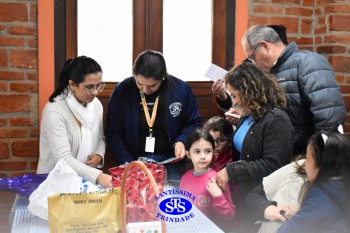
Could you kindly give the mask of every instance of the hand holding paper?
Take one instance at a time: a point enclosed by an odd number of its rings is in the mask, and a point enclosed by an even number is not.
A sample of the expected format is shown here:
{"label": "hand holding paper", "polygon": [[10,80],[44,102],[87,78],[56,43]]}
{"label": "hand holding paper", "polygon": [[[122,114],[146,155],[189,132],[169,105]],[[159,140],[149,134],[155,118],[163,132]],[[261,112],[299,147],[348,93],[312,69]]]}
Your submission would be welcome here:
{"label": "hand holding paper", "polygon": [[229,108],[231,109],[227,112],[225,112],[226,120],[230,122],[233,125],[237,125],[238,121],[239,117],[240,118],[242,114],[242,110],[238,108]]}
{"label": "hand holding paper", "polygon": [[215,95],[222,101],[227,101],[225,100],[229,97],[228,96],[226,92],[226,85],[224,81],[225,80],[218,80],[214,82],[212,86],[212,90]]}
{"label": "hand holding paper", "polygon": [[223,113],[227,116],[232,116],[230,117],[238,118],[238,119],[242,116],[240,115],[228,112]]}

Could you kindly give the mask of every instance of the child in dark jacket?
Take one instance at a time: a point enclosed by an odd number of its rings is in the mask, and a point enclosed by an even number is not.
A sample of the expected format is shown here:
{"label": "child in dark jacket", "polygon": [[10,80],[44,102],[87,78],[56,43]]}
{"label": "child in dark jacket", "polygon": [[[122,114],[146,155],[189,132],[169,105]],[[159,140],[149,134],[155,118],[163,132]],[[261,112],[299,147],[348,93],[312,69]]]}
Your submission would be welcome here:
{"label": "child in dark jacket", "polygon": [[332,133],[328,136],[322,133],[318,133],[310,138],[307,150],[305,170],[310,183],[306,186],[300,210],[292,217],[287,210],[280,211],[280,214],[285,216],[288,220],[278,229],[277,233],[298,232],[318,233],[321,232],[335,232],[342,233],[349,232],[350,226],[350,137],[338,133]]}

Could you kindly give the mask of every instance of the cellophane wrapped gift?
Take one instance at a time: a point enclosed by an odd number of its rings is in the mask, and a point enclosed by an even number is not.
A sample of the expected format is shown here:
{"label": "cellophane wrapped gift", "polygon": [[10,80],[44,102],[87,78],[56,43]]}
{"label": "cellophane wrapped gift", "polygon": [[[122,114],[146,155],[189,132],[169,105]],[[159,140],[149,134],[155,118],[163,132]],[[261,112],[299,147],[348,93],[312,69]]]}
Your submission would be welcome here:
{"label": "cellophane wrapped gift", "polygon": [[48,174],[26,174],[26,175],[14,177],[12,178],[0,178],[0,191],[9,191],[14,192],[28,196],[30,196],[46,178],[47,178]]}
{"label": "cellophane wrapped gift", "polygon": [[[141,168],[135,166],[129,171],[126,183],[126,193],[127,207],[126,211],[127,215],[126,221],[127,223],[136,222],[143,222],[156,221],[156,215],[158,207],[156,200],[154,199],[155,195],[152,187],[147,175],[143,172]],[[166,178],[166,171],[164,166],[156,163],[152,160],[138,160],[143,162],[150,171],[153,176],[157,186],[160,193],[163,191],[164,186],[164,182]],[[113,187],[121,187],[123,174],[127,164],[115,167],[108,169],[112,177],[112,183]]]}

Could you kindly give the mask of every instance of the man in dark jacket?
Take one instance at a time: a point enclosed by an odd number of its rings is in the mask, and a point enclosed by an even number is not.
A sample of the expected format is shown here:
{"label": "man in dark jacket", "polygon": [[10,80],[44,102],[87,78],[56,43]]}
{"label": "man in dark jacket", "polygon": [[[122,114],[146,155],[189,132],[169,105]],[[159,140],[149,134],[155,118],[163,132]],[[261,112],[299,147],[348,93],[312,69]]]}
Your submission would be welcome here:
{"label": "man in dark jacket", "polygon": [[[295,134],[293,149],[293,154],[298,155],[304,152],[309,137],[316,132],[320,130],[331,132],[333,125],[345,124],[346,110],[341,91],[338,84],[335,79],[334,72],[327,59],[317,53],[305,50],[298,50],[294,41],[288,45],[283,44],[279,36],[272,28],[265,26],[251,26],[245,33],[242,38],[242,43],[243,49],[249,60],[275,75],[279,83],[283,88],[285,92],[287,101],[287,106],[286,110],[292,122]],[[230,100],[223,102],[217,99],[220,107],[225,108],[230,105]]]}

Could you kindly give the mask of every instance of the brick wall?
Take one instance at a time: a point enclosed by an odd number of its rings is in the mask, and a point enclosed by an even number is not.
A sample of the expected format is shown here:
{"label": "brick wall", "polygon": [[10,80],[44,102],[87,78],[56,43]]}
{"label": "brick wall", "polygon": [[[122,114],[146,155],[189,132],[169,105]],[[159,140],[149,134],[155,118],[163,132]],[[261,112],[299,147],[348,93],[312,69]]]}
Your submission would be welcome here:
{"label": "brick wall", "polygon": [[37,1],[13,1],[9,0],[5,1],[0,0],[0,177],[16,176],[28,173],[34,173],[36,170],[38,154],[38,59],[37,10]]}
{"label": "brick wall", "polygon": [[[38,74],[37,5],[37,0],[0,0],[0,177],[7,177],[36,172],[38,153]],[[260,24],[283,24],[287,27],[288,39],[297,43],[300,49],[307,49],[315,51],[324,55],[332,65],[344,96],[348,113],[350,109],[350,53],[350,0],[249,0],[249,25]],[[350,115],[347,116],[346,132],[350,132]],[[237,4],[243,0],[236,0]]]}
{"label": "brick wall", "polygon": [[287,27],[288,41],[295,41],[298,45],[299,49],[307,49],[321,54],[326,57],[332,66],[335,72],[336,78],[341,88],[348,113],[347,116],[345,130],[349,135],[350,131],[350,117],[349,113],[350,109],[350,24],[350,0],[250,0],[249,7],[249,26],[257,24],[283,24]]}

